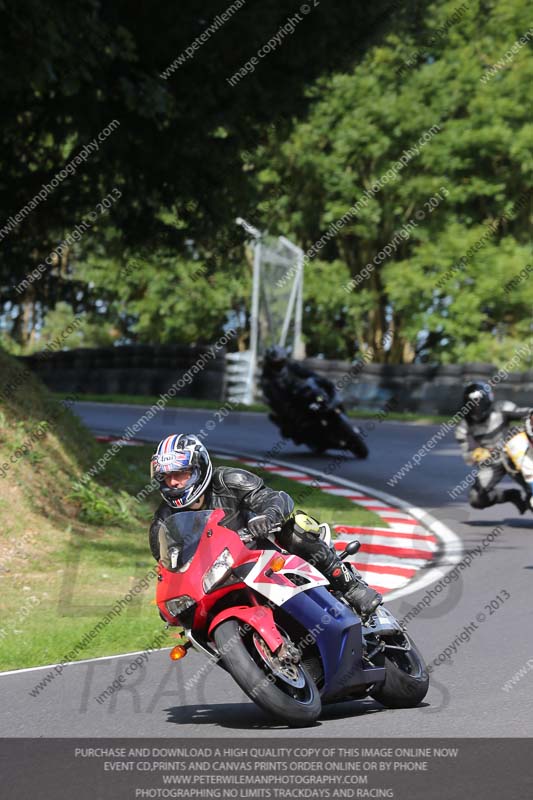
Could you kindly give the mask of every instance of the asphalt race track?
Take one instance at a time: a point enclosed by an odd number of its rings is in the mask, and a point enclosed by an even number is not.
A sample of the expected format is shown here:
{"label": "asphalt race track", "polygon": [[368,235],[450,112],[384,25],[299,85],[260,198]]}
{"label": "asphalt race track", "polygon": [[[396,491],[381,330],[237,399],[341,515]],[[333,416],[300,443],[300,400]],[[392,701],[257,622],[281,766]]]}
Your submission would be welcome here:
{"label": "asphalt race track", "polygon": [[[370,699],[327,706],[317,726],[298,730],[298,737],[351,736],[527,737],[533,735],[533,669],[533,651],[530,609],[533,579],[533,515],[519,516],[511,504],[476,512],[467,505],[465,492],[454,502],[447,494],[468,472],[450,433],[393,487],[386,482],[437,431],[439,427],[383,421],[367,434],[371,455],[364,463],[347,456],[334,475],[386,492],[431,512],[459,536],[465,552],[474,550],[498,524],[503,528],[454,582],[450,582],[409,625],[409,630],[430,665],[469,626],[452,658],[432,668],[430,690],[422,707],[405,710],[387,710]],[[175,665],[165,651],[153,654],[120,691],[100,706],[95,699],[136,656],[115,657],[71,665],[35,698],[28,693],[49,670],[26,671],[0,676],[2,700],[0,736],[159,736],[163,737],[250,736],[276,737],[287,728],[269,721],[223,670],[209,668],[198,674],[206,659],[194,652]],[[232,413],[211,430],[205,442],[213,451],[227,449],[262,458],[279,440],[279,433],[264,415]],[[118,435],[142,415],[143,407],[81,403],[75,409],[96,434]],[[167,409],[146,425],[139,437],[155,441],[172,432],[194,432],[215,418],[214,411]],[[320,458],[285,441],[276,458],[323,471],[331,461],[330,454]],[[391,609],[400,619],[428,592],[428,587],[388,603]],[[502,688],[521,668],[526,668],[515,684]],[[160,629],[160,621],[154,609],[154,636]],[[184,688],[192,678],[197,682]]]}

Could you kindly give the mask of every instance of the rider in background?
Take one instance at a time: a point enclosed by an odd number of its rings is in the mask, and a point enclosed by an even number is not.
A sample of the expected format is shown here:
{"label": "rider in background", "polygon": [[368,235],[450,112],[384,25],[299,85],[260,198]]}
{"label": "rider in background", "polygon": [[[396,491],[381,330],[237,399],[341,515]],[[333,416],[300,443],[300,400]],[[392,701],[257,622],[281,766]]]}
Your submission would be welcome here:
{"label": "rider in background", "polygon": [[463,403],[469,410],[456,428],[455,437],[459,444],[466,463],[479,465],[479,471],[469,493],[469,501],[472,507],[482,509],[499,503],[512,502],[522,515],[529,507],[528,501],[517,488],[509,489],[496,488],[497,484],[505,477],[506,471],[502,463],[502,449],[508,437],[508,429],[511,422],[521,420],[532,411],[527,408],[520,408],[510,401],[495,402],[491,386],[481,382],[471,382],[464,388]]}
{"label": "rider in background", "polygon": [[151,475],[158,483],[163,501],[155,512],[150,528],[149,540],[152,554],[159,561],[159,528],[170,515],[181,512],[222,508],[226,512],[222,524],[236,532],[245,527],[255,540],[265,537],[274,528],[282,528],[275,536],[284,549],[310,562],[325,575],[334,591],[340,592],[361,617],[369,616],[382,601],[382,596],[360,578],[356,578],[338,557],[337,553],[320,538],[318,523],[305,515],[298,515],[298,525],[294,518],[294,502],[287,493],[268,488],[260,477],[243,469],[231,467],[218,467],[213,469],[208,451],[196,436],[188,434],[174,434],[162,439],[151,459]]}
{"label": "rider in background", "polygon": [[297,427],[301,421],[300,416],[301,407],[309,402],[312,392],[308,386],[309,379],[313,379],[315,385],[325,393],[327,400],[334,400],[337,390],[332,382],[289,358],[285,349],[279,346],[272,346],[265,352],[261,380],[261,387],[266,400],[281,422],[283,435],[291,435],[291,425]]}

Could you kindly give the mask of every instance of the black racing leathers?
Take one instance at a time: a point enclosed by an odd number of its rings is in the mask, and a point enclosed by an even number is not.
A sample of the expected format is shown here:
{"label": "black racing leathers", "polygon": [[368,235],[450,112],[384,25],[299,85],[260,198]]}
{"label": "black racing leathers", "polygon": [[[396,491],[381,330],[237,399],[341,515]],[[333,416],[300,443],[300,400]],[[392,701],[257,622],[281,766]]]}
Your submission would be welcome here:
{"label": "black racing leathers", "polygon": [[307,408],[313,392],[309,384],[309,379],[313,379],[315,386],[324,393],[329,400],[333,400],[337,394],[334,384],[326,378],[318,375],[309,369],[293,361],[289,361],[279,370],[266,366],[263,370],[261,381],[261,386],[264,396],[281,425],[283,435],[287,435],[304,428],[308,425],[314,425],[315,421],[308,416]]}

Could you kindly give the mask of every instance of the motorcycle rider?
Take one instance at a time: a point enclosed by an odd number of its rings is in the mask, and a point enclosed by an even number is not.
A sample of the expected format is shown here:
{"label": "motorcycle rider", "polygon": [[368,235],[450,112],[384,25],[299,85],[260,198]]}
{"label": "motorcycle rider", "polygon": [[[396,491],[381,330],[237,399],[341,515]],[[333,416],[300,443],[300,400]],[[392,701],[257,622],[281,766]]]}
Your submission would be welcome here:
{"label": "motorcycle rider", "polygon": [[321,389],[330,401],[335,398],[336,392],[334,384],[326,378],[288,358],[286,350],[279,346],[272,346],[266,350],[263,361],[263,367],[261,381],[261,386],[263,393],[274,413],[279,418],[283,436],[290,436],[292,430],[302,427],[305,423],[302,417],[302,406],[307,406],[309,397],[312,393],[308,384],[309,379],[313,379],[315,384]]}
{"label": "motorcycle rider", "polygon": [[284,549],[305,559],[315,565],[328,579],[333,590],[340,592],[363,618],[371,614],[382,601],[382,596],[359,578],[355,578],[337,555],[319,536],[318,525],[299,525],[294,518],[294,502],[287,493],[268,488],[260,477],[243,469],[231,467],[213,467],[207,449],[194,434],[174,434],[163,438],[151,460],[151,475],[158,483],[163,501],[155,512],[150,528],[149,538],[151,553],[159,561],[159,534],[162,523],[172,514],[185,510],[225,509],[223,525],[237,532],[245,526],[254,539],[265,537],[272,528],[282,526],[276,538]]}
{"label": "motorcycle rider", "polygon": [[520,408],[510,401],[496,402],[490,385],[482,382],[471,382],[465,386],[463,397],[463,406],[467,412],[456,428],[455,437],[459,444],[466,464],[479,464],[479,471],[469,493],[469,501],[472,507],[482,509],[499,503],[512,502],[523,515],[529,505],[519,489],[500,489],[495,486],[505,477],[506,472],[502,462],[502,447],[507,438],[509,423],[520,420],[530,413],[530,409]]}

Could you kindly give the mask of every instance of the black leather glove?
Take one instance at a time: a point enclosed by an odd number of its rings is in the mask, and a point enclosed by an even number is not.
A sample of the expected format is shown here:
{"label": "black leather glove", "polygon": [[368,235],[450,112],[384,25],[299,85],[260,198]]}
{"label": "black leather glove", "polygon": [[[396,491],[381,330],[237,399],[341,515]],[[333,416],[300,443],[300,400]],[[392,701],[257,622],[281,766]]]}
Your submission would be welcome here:
{"label": "black leather glove", "polygon": [[247,524],[248,531],[255,537],[261,537],[265,536],[269,533],[272,523],[266,515],[258,515],[250,519]]}

